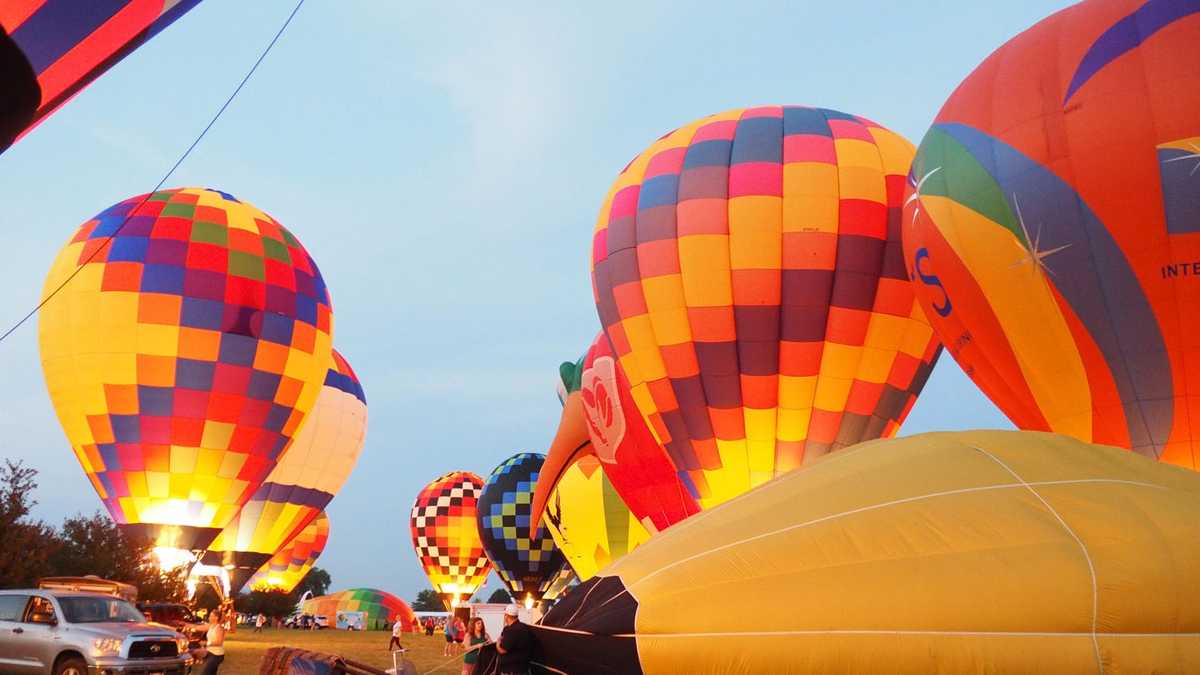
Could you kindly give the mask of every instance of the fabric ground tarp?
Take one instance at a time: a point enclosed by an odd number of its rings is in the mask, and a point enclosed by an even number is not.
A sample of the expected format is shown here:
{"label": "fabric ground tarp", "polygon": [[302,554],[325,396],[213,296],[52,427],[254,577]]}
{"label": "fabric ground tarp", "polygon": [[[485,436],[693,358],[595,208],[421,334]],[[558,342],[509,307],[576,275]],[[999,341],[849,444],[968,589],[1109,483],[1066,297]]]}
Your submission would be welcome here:
{"label": "fabric ground tarp", "polygon": [[566,597],[535,628],[544,672],[747,673],[1200,673],[1200,475],[1125,451],[1048,433],[980,431],[930,434],[860,444],[788,474],[659,534]]}

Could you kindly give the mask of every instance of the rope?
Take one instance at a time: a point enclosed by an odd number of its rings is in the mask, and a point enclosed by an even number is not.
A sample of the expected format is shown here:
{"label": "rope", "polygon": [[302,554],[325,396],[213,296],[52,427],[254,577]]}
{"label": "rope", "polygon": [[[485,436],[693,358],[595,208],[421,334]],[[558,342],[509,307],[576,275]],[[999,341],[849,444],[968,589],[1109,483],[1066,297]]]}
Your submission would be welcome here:
{"label": "rope", "polygon": [[233,91],[198,135],[147,195],[127,214],[113,233],[106,237],[102,245],[98,247],[65,279],[49,293],[32,309],[0,336],[0,344],[22,326],[77,276],[84,266],[91,262],[100,252],[106,249],[131,218],[151,196],[159,190],[189,156],[226,110],[273,48],[298,12],[306,0],[299,0],[277,32]]}

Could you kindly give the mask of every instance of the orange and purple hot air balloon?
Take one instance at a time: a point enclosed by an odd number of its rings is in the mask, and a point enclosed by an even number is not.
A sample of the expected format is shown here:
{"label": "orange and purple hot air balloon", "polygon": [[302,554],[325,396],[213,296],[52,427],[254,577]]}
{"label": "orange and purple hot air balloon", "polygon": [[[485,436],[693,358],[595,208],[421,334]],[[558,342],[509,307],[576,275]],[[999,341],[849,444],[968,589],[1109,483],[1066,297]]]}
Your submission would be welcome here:
{"label": "orange and purple hot air balloon", "polygon": [[312,568],[328,542],[329,536],[329,520],[323,510],[314,520],[265,563],[245,584],[243,591],[258,590],[280,590],[288,594],[300,583]]}
{"label": "orange and purple hot air balloon", "polygon": [[592,256],[593,284],[602,327],[636,406],[701,509],[711,507],[828,452],[862,441],[894,435],[924,384],[940,350],[906,277],[899,233],[903,194],[913,148],[904,138],[864,118],[827,109],[792,106],[771,106],[735,110],[698,120],[661,138],[631,162],[616,180],[602,206],[594,232]]}
{"label": "orange and purple hot air balloon", "polygon": [[996,50],[950,96],[923,140],[912,167],[903,234],[905,256],[920,303],[952,355],[983,391],[1022,429],[1059,431],[1087,441],[1121,446],[1164,461],[1196,469],[1200,415],[1200,334],[1200,185],[1200,1],[1089,0],[1054,14]]}

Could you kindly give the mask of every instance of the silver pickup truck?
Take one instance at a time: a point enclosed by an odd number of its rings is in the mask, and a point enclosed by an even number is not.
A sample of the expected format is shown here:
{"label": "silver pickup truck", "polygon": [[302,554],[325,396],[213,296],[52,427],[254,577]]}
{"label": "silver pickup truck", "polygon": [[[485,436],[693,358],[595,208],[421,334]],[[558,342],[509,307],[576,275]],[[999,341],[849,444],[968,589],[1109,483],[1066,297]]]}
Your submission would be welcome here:
{"label": "silver pickup truck", "polygon": [[0,590],[0,675],[188,675],[194,662],[187,648],[187,639],[169,627],[149,623],[133,605],[122,599],[97,593],[31,589],[27,590]]}

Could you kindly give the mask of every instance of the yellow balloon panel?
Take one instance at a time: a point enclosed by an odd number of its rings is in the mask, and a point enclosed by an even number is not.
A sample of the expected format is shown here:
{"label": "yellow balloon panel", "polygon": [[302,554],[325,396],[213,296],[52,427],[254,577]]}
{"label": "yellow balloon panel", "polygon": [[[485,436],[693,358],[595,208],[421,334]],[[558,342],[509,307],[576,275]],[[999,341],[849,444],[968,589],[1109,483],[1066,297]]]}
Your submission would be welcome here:
{"label": "yellow balloon panel", "polygon": [[312,568],[328,542],[329,532],[329,519],[323,511],[317,517],[255,573],[245,585],[246,590],[280,590],[289,593],[300,583]]}
{"label": "yellow balloon panel", "polygon": [[650,535],[629,510],[603,472],[598,459],[593,455],[587,455],[577,461],[563,474],[549,500],[543,522],[580,580],[585,581],[648,539]]}

